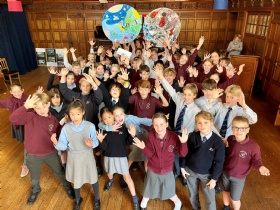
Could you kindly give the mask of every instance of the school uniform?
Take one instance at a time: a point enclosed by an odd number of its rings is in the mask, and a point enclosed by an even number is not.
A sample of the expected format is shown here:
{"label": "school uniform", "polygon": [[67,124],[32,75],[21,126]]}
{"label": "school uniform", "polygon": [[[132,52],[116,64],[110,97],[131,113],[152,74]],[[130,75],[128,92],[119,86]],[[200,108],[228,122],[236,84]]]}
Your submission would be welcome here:
{"label": "school uniform", "polygon": [[[204,73],[203,64],[200,64],[197,68],[198,72],[198,76],[195,78],[193,78],[195,82],[200,83],[201,83],[206,79],[210,78],[211,74],[215,72],[217,72],[218,67],[216,66],[218,65],[214,65],[207,74]],[[227,68],[223,67],[223,72],[221,73],[219,73],[220,81],[218,82],[225,82],[227,79],[226,73],[226,69]]]}
{"label": "school uniform", "polygon": [[[0,100],[0,108],[5,108],[9,110],[12,113],[17,109],[22,106],[23,106],[24,102],[26,101],[28,97],[27,95],[23,93],[21,99],[16,98],[13,96],[9,98],[2,100]],[[11,129],[12,138],[16,138],[17,141],[23,142],[24,140],[24,128],[22,125],[18,125],[13,123],[12,122]]]}
{"label": "school uniform", "polygon": [[163,139],[160,139],[155,131],[153,130],[147,136],[145,148],[143,149],[143,153],[147,156],[148,160],[148,169],[147,174],[144,181],[144,188],[143,197],[152,198],[159,198],[163,200],[169,199],[175,195],[175,179],[173,173],[173,169],[174,153],[177,152],[181,156],[185,156],[188,151],[187,145],[185,143],[181,143],[178,136],[173,132],[169,130],[166,130],[166,133]]}
{"label": "school uniform", "polygon": [[98,180],[97,170],[95,161],[94,157],[92,153],[92,147],[90,147],[85,144],[85,139],[90,138],[93,143],[93,148],[97,147],[99,143],[96,137],[96,131],[95,127],[92,123],[83,120],[79,126],[75,126],[72,122],[66,124],[62,129],[59,139],[58,144],[54,146],[58,150],[64,150],[68,149],[67,161],[66,174],[66,178],[69,182],[73,183],[75,189],[80,188],[83,184],[87,183],[92,184],[96,183]]}
{"label": "school uniform", "polygon": [[104,151],[103,156],[104,154],[104,166],[105,170],[108,174],[112,174],[116,173],[121,174],[129,174],[128,164],[127,157],[126,145],[129,145],[133,143],[133,139],[129,133],[128,133],[127,129],[124,124],[123,124],[121,128],[118,129],[118,132],[111,132],[103,131],[104,134],[107,134],[103,141],[101,142],[100,143],[100,148]]}
{"label": "school uniform", "polygon": [[71,188],[71,184],[65,179],[65,175],[59,162],[58,157],[52,142],[50,139],[52,134],[57,132],[58,122],[56,118],[49,113],[47,117],[37,115],[35,112],[29,110],[22,106],[13,112],[10,118],[11,122],[25,126],[25,140],[24,145],[27,152],[26,156],[27,162],[27,167],[29,168],[31,177],[32,191],[33,193],[37,193],[41,191],[40,185],[39,184],[42,165],[44,163],[46,163],[57,177],[66,189]]}
{"label": "school uniform", "polygon": [[[218,135],[212,132],[206,136],[199,132],[190,132],[187,143],[189,153],[183,158],[181,158],[180,164],[181,168],[185,168],[186,172],[190,174],[187,178],[187,181],[189,192],[190,201],[193,209],[200,209],[200,205],[198,197],[198,181],[199,179],[205,196],[205,204],[207,210],[216,210],[215,197],[215,189],[210,189],[205,185],[212,179],[217,181],[222,172],[223,165],[225,156],[225,147],[222,140]],[[206,138],[205,143],[203,140]]]}

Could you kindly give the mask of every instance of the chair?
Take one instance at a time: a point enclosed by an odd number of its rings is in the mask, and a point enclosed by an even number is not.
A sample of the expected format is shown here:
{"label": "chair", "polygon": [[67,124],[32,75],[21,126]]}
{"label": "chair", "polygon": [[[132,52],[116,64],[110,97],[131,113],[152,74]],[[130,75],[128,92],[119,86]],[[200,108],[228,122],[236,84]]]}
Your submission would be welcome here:
{"label": "chair", "polygon": [[21,85],[21,83],[20,76],[18,71],[10,71],[5,58],[0,58],[0,72],[1,70],[4,76],[5,80],[5,81],[9,81],[11,86],[12,82],[13,83],[12,79],[14,79],[18,80]]}
{"label": "chair", "polygon": [[0,90],[3,89],[4,90],[8,90],[8,88],[5,82],[5,79],[3,74],[0,70]]}

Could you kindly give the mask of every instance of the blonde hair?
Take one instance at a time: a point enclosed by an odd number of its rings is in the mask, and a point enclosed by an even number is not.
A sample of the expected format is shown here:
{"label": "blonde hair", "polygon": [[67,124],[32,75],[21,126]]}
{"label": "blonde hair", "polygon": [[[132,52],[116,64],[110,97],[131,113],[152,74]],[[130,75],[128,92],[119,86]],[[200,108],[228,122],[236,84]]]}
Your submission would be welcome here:
{"label": "blonde hair", "polygon": [[197,115],[196,113],[195,120],[196,122],[199,117],[200,117],[206,120],[209,120],[210,122],[214,122],[214,118],[212,114],[206,111],[200,111]]}
{"label": "blonde hair", "polygon": [[234,117],[234,119],[232,121],[232,125],[233,123],[234,122],[243,122],[247,124],[249,127],[249,122],[248,118],[247,118],[243,116],[238,116]]}
{"label": "blonde hair", "polygon": [[213,64],[213,60],[210,58],[208,58],[204,60],[203,63],[203,64],[207,62],[211,63],[212,66]]}
{"label": "blonde hair", "polygon": [[191,83],[186,84],[183,88],[183,92],[188,89],[189,90],[195,95],[199,94],[198,93],[198,89],[196,85],[197,84]]}
{"label": "blonde hair", "polygon": [[242,92],[242,90],[240,86],[238,85],[233,85],[235,84],[228,86],[225,91],[225,94],[230,93],[234,96],[240,96],[240,95]]}
{"label": "blonde hair", "polygon": [[80,62],[76,61],[75,60],[72,64],[72,67],[76,67],[76,66],[80,67]]}
{"label": "blonde hair", "polygon": [[164,113],[160,112],[156,113],[155,113],[152,118],[152,121],[154,121],[154,119],[159,118],[161,118],[165,120],[165,122],[169,123],[168,122],[168,119]]}
{"label": "blonde hair", "polygon": [[84,82],[88,82],[86,83],[90,84],[91,87],[91,84],[86,80],[87,79],[83,77],[83,79],[82,77],[79,81],[79,85],[83,84],[81,83]]}
{"label": "blonde hair", "polygon": [[37,96],[39,100],[38,100],[36,104],[39,102],[42,102],[42,104],[48,104],[50,101],[49,96],[45,93],[34,93],[33,96]]}
{"label": "blonde hair", "polygon": [[117,70],[120,71],[120,67],[119,64],[112,64],[110,69],[115,68],[119,69]]}
{"label": "blonde hair", "polygon": [[168,75],[171,74],[176,75],[177,73],[174,68],[165,68],[164,71],[164,75]]}

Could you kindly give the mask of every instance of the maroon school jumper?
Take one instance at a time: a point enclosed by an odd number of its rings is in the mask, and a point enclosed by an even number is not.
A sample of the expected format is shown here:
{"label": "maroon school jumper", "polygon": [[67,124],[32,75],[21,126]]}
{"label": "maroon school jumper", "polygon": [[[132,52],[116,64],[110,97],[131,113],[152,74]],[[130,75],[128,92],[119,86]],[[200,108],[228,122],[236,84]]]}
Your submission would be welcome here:
{"label": "maroon school jumper", "polygon": [[153,129],[147,136],[145,148],[143,149],[143,153],[147,156],[148,160],[148,168],[155,173],[161,175],[166,174],[172,171],[173,171],[174,155],[176,151],[180,156],[184,157],[186,156],[188,151],[187,144],[185,143],[181,143],[177,134],[172,131],[168,130],[167,130],[165,135],[163,139],[161,140],[158,136],[157,134]]}
{"label": "maroon school jumper", "polygon": [[230,176],[242,179],[246,177],[249,173],[252,167],[254,167],[257,171],[262,166],[263,166],[261,158],[260,148],[258,144],[252,140],[247,136],[245,140],[242,142],[237,142],[234,135],[230,135],[227,140],[229,144],[229,146],[226,151],[226,156],[224,164],[223,171]]}
{"label": "maroon school jumper", "polygon": [[[202,64],[200,64],[197,68],[198,72],[198,76],[195,78],[195,82],[200,83],[202,83],[205,79],[210,78],[211,74],[215,72],[217,72],[217,67],[215,64],[206,75],[204,72],[204,70]],[[223,67],[223,72],[221,73],[219,73],[220,80],[219,83],[222,83],[226,81],[227,79],[226,72],[226,68]]]}
{"label": "maroon school jumper", "polygon": [[31,155],[41,156],[45,156],[52,153],[56,151],[50,138],[52,134],[57,132],[58,122],[56,118],[49,112],[47,117],[37,115],[34,111],[29,111],[23,106],[13,112],[10,117],[10,121],[13,123],[25,126],[24,139],[25,139],[24,143],[27,153]]}

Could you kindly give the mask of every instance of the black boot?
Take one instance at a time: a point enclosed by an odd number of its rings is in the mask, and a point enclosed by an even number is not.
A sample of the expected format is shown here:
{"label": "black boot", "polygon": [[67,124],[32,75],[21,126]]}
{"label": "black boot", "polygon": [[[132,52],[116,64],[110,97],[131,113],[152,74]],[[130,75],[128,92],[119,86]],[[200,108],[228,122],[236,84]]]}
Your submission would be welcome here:
{"label": "black boot", "polygon": [[98,201],[94,201],[94,206],[93,210],[100,210],[101,206],[100,204],[100,200],[96,200]]}
{"label": "black boot", "polygon": [[75,202],[73,210],[80,210],[80,206],[83,200],[81,196],[80,200]]}

